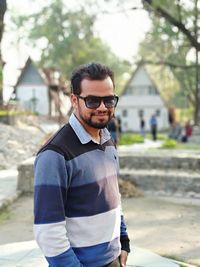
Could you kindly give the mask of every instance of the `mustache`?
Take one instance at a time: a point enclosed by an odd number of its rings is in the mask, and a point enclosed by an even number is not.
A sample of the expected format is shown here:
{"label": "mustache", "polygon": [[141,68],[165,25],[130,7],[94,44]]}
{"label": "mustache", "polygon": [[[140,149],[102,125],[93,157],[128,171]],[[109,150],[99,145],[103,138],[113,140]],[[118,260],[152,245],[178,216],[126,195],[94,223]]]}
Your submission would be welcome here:
{"label": "mustache", "polygon": [[93,111],[91,115],[108,115],[111,113],[107,111],[94,111],[94,113]]}

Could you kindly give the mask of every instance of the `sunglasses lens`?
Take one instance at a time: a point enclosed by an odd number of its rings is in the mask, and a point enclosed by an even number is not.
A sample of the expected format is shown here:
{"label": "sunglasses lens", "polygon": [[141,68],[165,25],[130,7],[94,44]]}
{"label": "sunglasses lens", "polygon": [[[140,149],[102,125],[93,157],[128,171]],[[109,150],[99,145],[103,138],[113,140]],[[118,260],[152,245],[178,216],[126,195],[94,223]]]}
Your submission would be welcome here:
{"label": "sunglasses lens", "polygon": [[109,96],[104,98],[104,103],[107,108],[111,108],[116,106],[118,99],[118,97],[116,96]]}
{"label": "sunglasses lens", "polygon": [[86,106],[89,108],[94,109],[98,108],[101,104],[102,99],[104,103],[104,104],[106,108],[111,108],[116,107],[118,101],[118,97],[116,96],[109,96],[103,97],[93,96],[89,96],[84,98]]}
{"label": "sunglasses lens", "polygon": [[98,97],[89,96],[85,98],[85,102],[87,107],[90,108],[98,108],[100,105],[101,101],[102,100]]}

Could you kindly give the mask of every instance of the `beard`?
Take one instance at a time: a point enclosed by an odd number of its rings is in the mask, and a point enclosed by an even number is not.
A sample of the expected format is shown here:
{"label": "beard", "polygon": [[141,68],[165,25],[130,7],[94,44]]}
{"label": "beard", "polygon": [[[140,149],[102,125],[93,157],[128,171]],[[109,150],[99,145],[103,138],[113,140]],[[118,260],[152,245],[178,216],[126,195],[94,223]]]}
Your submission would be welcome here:
{"label": "beard", "polygon": [[[109,111],[104,112],[100,112],[100,111],[93,112],[87,117],[80,113],[80,117],[87,125],[96,129],[102,129],[106,127],[109,121],[110,121],[113,116],[113,112],[112,112],[108,110]],[[99,121],[98,122],[93,120],[94,116],[96,116],[97,115],[107,115],[107,120],[103,119]]]}

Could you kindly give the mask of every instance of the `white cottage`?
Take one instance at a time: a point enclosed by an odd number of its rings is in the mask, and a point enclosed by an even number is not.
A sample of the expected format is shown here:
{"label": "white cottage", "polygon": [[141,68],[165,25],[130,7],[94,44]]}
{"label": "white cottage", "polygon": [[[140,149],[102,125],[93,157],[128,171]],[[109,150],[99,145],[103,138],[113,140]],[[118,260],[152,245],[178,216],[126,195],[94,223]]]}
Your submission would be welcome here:
{"label": "white cottage", "polygon": [[121,123],[122,131],[140,131],[140,120],[142,116],[145,121],[145,128],[148,132],[150,130],[150,126],[149,122],[152,114],[156,114],[158,123],[158,130],[163,130],[168,128],[168,110],[155,84],[148,73],[144,66],[139,66],[133,74],[125,87],[123,92],[120,97],[116,111],[116,116],[120,117]]}
{"label": "white cottage", "polygon": [[23,69],[22,70],[20,75],[14,88],[15,97],[19,104],[26,110],[32,111],[42,115],[47,115],[56,116],[57,114],[65,116],[70,108],[71,105],[69,99],[68,95],[69,95],[68,89],[65,85],[61,80],[58,71],[52,68],[45,69],[41,71],[36,67],[30,58],[28,58]]}
{"label": "white cottage", "polygon": [[49,108],[50,110],[49,103],[49,89],[47,84],[37,68],[35,66],[30,58],[28,58],[15,86],[15,90],[16,98],[21,106],[28,110],[39,113],[40,114],[45,115],[49,114]]}

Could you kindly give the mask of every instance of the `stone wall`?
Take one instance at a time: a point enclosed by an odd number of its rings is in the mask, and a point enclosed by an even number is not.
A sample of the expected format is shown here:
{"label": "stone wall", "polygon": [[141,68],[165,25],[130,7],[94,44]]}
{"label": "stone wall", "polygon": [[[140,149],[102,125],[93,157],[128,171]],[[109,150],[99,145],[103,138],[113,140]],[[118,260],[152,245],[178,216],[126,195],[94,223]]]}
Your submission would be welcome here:
{"label": "stone wall", "polygon": [[18,167],[18,178],[17,189],[23,193],[31,193],[33,192],[34,182],[34,169],[33,171],[34,159],[36,158],[32,157],[27,160],[22,162]]}
{"label": "stone wall", "polygon": [[[140,190],[148,192],[153,192],[157,194],[164,195],[184,196],[200,198],[200,158],[198,154],[189,155],[181,153],[176,156],[164,155],[156,156],[152,153],[147,155],[143,154],[134,155],[134,153],[120,154],[120,176],[121,178],[132,182],[137,185]],[[21,163],[18,167],[19,174],[18,175],[18,190],[19,190],[25,193],[29,192],[33,192],[34,177],[33,170],[34,157],[33,157]]]}

